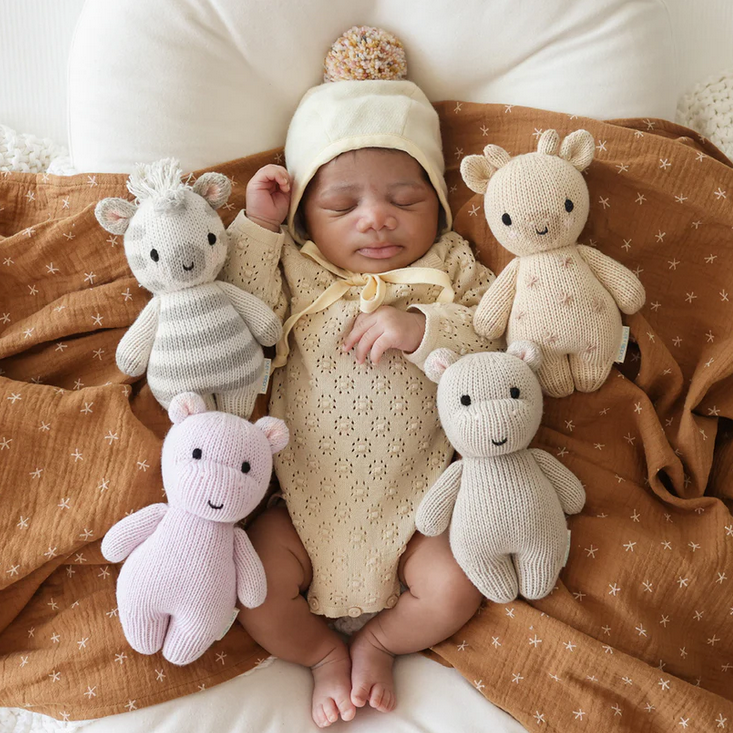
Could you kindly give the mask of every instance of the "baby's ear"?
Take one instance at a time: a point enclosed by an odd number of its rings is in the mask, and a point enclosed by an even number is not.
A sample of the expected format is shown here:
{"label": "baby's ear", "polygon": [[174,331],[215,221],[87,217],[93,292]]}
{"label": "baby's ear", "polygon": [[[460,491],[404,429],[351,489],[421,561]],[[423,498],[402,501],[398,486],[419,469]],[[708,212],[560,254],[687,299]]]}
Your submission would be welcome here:
{"label": "baby's ear", "polygon": [[560,149],[559,156],[569,162],[578,170],[582,171],[589,166],[593,159],[595,148],[595,142],[591,133],[581,129],[570,133],[562,142]]}
{"label": "baby's ear", "polygon": [[528,364],[532,371],[537,372],[541,366],[542,360],[542,354],[540,349],[535,343],[528,341],[513,341],[507,348],[507,353],[516,357]]}
{"label": "baby's ear", "polygon": [[469,155],[462,160],[460,168],[462,177],[467,186],[476,193],[485,193],[487,189],[489,180],[496,171],[511,160],[509,154],[501,147],[489,144],[485,147],[482,155]]}
{"label": "baby's ear", "polygon": [[217,209],[227,202],[231,192],[231,181],[224,174],[213,172],[208,172],[203,174],[198,178],[193,186],[193,191],[204,198],[212,207],[213,209]]}
{"label": "baby's ear", "polygon": [[123,235],[127,229],[131,219],[137,209],[135,205],[126,199],[118,198],[105,198],[98,202],[95,208],[95,216],[103,228],[109,232],[116,235]]}
{"label": "baby's ear", "polygon": [[191,392],[186,392],[175,396],[171,402],[168,409],[168,413],[171,420],[174,424],[178,424],[190,416],[193,415],[207,412],[207,407],[205,401],[199,394]]}
{"label": "baby's ear", "polygon": [[434,382],[438,384],[446,369],[459,359],[459,355],[447,348],[440,348],[431,352],[426,359],[424,363],[424,369],[426,376]]}
{"label": "baby's ear", "polygon": [[286,424],[283,420],[276,418],[267,416],[261,418],[254,423],[255,427],[261,430],[269,442],[271,450],[273,454],[277,453],[283,449],[289,442],[289,431]]}

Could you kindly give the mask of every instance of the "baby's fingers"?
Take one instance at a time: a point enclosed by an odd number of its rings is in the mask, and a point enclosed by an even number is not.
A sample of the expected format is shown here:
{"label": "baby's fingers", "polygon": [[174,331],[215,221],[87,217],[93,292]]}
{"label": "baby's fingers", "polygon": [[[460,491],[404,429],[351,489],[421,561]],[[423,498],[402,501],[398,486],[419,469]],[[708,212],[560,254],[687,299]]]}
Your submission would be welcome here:
{"label": "baby's fingers", "polygon": [[376,365],[387,350],[393,347],[393,345],[387,333],[382,333],[374,342],[370,351],[370,361]]}
{"label": "baby's fingers", "polygon": [[346,352],[350,351],[360,340],[364,333],[365,333],[370,329],[373,324],[373,319],[364,314],[360,314],[355,321],[353,326],[350,332],[344,339],[342,346],[342,350]]}
{"label": "baby's fingers", "polygon": [[376,325],[371,328],[362,336],[357,345],[355,351],[355,355],[356,361],[360,364],[364,363],[374,344],[378,340],[381,335],[381,330],[377,328]]}

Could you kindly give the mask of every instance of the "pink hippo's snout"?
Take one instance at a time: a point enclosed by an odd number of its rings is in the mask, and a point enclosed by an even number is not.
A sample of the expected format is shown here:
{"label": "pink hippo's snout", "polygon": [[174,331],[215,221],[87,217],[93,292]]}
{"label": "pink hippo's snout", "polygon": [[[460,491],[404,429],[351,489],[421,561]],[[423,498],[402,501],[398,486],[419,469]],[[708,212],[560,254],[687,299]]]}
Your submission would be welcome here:
{"label": "pink hippo's snout", "polygon": [[257,505],[264,494],[262,483],[253,477],[249,462],[243,461],[241,466],[234,467],[211,460],[193,459],[178,464],[177,499],[179,504],[188,511],[207,520],[223,522],[235,522],[249,514]]}

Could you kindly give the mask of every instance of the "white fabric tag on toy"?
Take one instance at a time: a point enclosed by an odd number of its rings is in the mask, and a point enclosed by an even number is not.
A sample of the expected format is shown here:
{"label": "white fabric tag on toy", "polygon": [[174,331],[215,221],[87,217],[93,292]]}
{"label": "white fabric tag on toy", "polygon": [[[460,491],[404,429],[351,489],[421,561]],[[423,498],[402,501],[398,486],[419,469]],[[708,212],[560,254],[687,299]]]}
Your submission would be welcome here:
{"label": "white fabric tag on toy", "polygon": [[238,608],[233,609],[231,618],[225,627],[223,631],[219,637],[217,637],[217,640],[221,640],[226,635],[236,619],[239,612]]}
{"label": "white fabric tag on toy", "polygon": [[272,360],[265,357],[264,362],[263,378],[259,394],[266,394],[268,386],[271,373],[271,366]]}
{"label": "white fabric tag on toy", "polygon": [[567,546],[563,565],[564,568],[568,560],[571,547],[571,530],[569,529],[567,530],[568,538]]}
{"label": "white fabric tag on toy", "polygon": [[624,362],[628,346],[630,333],[630,328],[627,326],[623,326],[622,331],[622,337],[621,342],[617,356],[615,360],[616,363],[622,363]]}

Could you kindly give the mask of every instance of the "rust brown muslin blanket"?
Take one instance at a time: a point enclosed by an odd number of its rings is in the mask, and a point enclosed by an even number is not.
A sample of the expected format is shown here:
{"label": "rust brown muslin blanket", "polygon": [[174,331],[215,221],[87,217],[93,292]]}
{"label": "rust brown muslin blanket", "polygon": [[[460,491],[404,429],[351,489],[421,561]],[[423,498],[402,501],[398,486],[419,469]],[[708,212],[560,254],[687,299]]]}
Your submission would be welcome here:
{"label": "rust brown muslin blanket", "polygon": [[[475,244],[481,260],[498,272],[511,257],[494,242],[483,217],[482,200],[463,185],[458,170],[461,158],[495,142],[514,154],[532,151],[541,130],[554,127],[563,135],[583,126],[596,137],[596,158],[586,175],[591,194],[591,217],[581,238],[636,271],[648,291],[643,311],[626,319],[634,340],[625,361],[598,393],[548,401],[536,444],[557,456],[584,481],[589,499],[581,515],[571,518],[572,544],[569,560],[553,593],[541,602],[484,605],[476,618],[430,653],[456,668],[485,696],[515,716],[530,731],[704,731],[733,729],[733,434],[733,246],[733,169],[714,147],[686,129],[658,120],[602,122],[518,107],[440,102],[449,191],[458,231]],[[141,707],[208,687],[254,667],[266,655],[237,625],[194,665],[177,669],[161,658],[136,655],[125,642],[115,612],[115,569],[101,558],[98,540],[123,515],[162,498],[158,449],[169,422],[142,380],[128,385],[113,363],[116,344],[147,298],[127,269],[119,238],[111,237],[96,224],[92,208],[101,197],[124,194],[125,176],[84,174],[69,179],[15,173],[0,177],[0,473],[2,500],[0,519],[0,705],[27,706],[59,718],[88,719]],[[276,151],[215,167],[235,179],[233,197],[221,215],[228,224],[243,205],[245,183],[259,165],[282,158]]]}

